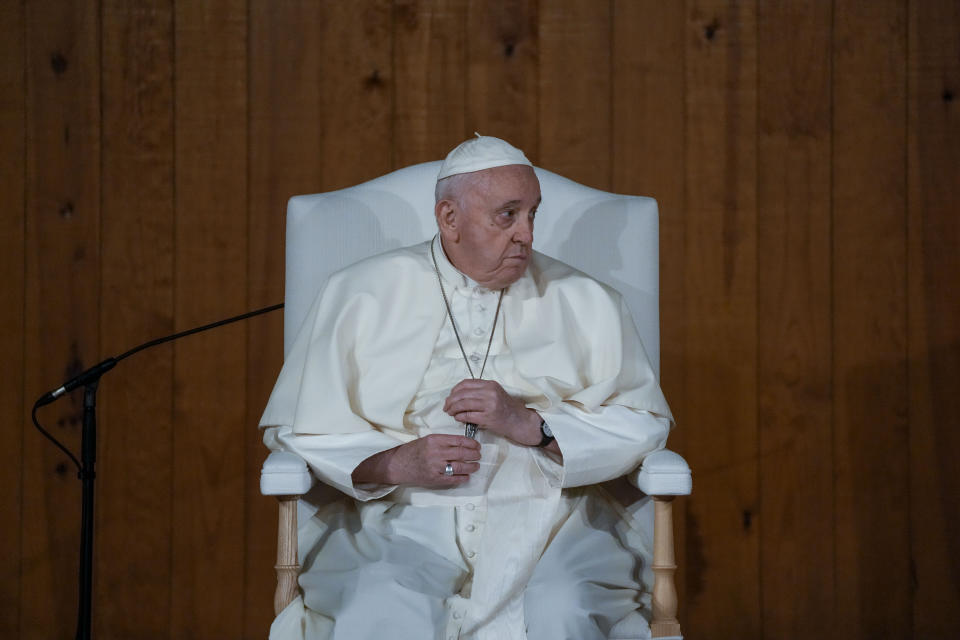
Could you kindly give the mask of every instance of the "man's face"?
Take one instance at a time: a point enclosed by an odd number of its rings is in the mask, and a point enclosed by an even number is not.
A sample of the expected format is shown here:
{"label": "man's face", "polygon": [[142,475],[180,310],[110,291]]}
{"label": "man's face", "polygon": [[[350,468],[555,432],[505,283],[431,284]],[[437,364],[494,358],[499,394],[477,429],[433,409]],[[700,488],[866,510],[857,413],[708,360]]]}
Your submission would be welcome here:
{"label": "man's face", "polygon": [[448,228],[441,222],[445,250],[455,266],[482,286],[494,290],[505,288],[523,275],[531,257],[535,213],[541,201],[539,182],[532,168],[524,165],[510,165],[476,172],[457,200],[449,203],[452,208],[453,228]]}

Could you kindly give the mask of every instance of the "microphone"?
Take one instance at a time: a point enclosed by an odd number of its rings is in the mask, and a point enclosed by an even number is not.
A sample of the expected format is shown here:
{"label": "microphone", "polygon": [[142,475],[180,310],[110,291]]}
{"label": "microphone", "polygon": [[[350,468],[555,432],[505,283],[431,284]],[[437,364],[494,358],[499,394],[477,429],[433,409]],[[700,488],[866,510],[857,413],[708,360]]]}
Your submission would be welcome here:
{"label": "microphone", "polygon": [[[82,484],[80,581],[77,630],[76,640],[87,640],[91,639],[93,551],[93,510],[96,448],[96,396],[99,379],[120,361],[142,350],[180,338],[283,308],[281,303],[149,341],[137,346],[118,356],[108,358],[68,380],[62,386],[39,397],[33,406],[32,419],[37,429],[72,460],[77,467]],[[81,440],[81,461],[77,459],[69,450],[41,426],[37,418],[37,408],[50,404],[63,395],[81,386],[86,387],[84,398]]]}
{"label": "microphone", "polygon": [[93,366],[67,381],[63,385],[56,389],[43,394],[35,403],[35,407],[40,407],[51,403],[62,395],[77,388],[91,383],[97,380],[105,373],[113,368],[117,362],[116,358],[110,357]]}
{"label": "microphone", "polygon": [[284,307],[283,302],[274,305],[176,333],[141,344],[116,357],[109,357],[98,364],[93,366],[67,381],[60,387],[44,394],[35,402],[34,409],[50,404],[62,395],[79,387],[88,385],[96,381],[104,374],[113,368],[120,361],[142,350],[197,333],[280,309]]}

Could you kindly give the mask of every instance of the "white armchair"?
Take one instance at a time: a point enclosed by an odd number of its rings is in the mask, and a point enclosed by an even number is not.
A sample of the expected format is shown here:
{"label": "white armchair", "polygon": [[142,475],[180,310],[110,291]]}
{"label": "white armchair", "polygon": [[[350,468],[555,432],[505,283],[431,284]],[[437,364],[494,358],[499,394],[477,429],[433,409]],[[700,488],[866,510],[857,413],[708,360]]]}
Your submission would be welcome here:
{"label": "white armchair", "polygon": [[[292,197],[287,210],[286,285],[284,331],[284,352],[286,356],[318,290],[332,272],[368,256],[426,240],[434,234],[433,189],[440,161],[411,166],[351,188],[327,193]],[[658,243],[656,202],[651,198],[619,195],[595,190],[537,168],[543,199],[537,221],[534,248],[559,259],[618,289],[630,308],[654,370],[659,372]],[[652,638],[680,638],[680,628],[676,618],[677,600],[673,577],[675,569],[673,545],[672,498],[691,493],[691,471],[682,456],[664,449],[648,455],[628,479],[654,502],[650,522],[654,537]],[[278,583],[274,605],[278,614],[298,593],[297,529],[297,500],[311,489],[313,479],[304,461],[292,453],[274,452],[264,462],[261,478],[261,493],[278,497],[280,504],[277,571]]]}

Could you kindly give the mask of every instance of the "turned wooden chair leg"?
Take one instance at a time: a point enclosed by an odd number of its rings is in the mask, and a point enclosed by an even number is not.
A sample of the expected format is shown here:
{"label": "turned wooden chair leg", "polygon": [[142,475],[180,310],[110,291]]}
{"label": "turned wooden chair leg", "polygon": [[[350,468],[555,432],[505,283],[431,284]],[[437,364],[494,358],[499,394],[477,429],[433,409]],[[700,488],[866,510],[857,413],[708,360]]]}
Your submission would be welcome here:
{"label": "turned wooden chair leg", "polygon": [[654,496],[655,516],[653,571],[654,577],[651,630],[653,638],[681,636],[680,626],[677,617],[677,593],[674,580],[674,575],[676,568],[674,552],[672,508],[673,496]]}
{"label": "turned wooden chair leg", "polygon": [[293,495],[289,496],[277,496],[279,503],[279,517],[277,563],[275,567],[277,575],[277,585],[274,601],[275,614],[279,614],[297,596],[298,590],[297,578],[299,574],[297,528],[297,502],[300,496]]}

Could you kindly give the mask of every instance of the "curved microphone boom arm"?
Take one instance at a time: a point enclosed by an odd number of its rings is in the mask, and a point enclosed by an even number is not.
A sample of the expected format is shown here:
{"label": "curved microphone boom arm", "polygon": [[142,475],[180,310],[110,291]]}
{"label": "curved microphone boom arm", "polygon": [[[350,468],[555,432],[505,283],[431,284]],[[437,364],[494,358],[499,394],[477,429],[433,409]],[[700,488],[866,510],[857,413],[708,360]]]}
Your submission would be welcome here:
{"label": "curved microphone boom arm", "polygon": [[[280,303],[149,341],[135,347],[116,357],[109,357],[68,380],[61,386],[40,396],[34,404],[31,414],[35,427],[71,459],[78,469],[78,476],[82,482],[81,551],[79,577],[79,598],[76,640],[91,640],[93,525],[93,511],[96,445],[96,393],[100,378],[122,360],[142,350],[180,338],[283,308],[284,304]],[[41,426],[37,418],[37,409],[51,403],[63,395],[81,386],[85,387],[81,439],[81,456],[80,461],[61,443]]]}

